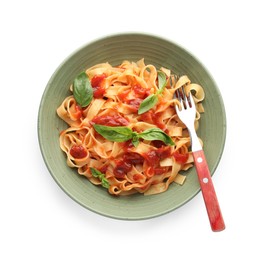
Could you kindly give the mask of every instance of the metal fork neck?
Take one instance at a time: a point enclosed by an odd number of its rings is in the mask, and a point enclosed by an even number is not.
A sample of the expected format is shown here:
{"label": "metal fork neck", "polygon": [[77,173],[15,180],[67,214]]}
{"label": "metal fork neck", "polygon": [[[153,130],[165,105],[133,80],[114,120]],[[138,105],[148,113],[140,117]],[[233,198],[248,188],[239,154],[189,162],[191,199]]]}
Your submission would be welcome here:
{"label": "metal fork neck", "polygon": [[202,147],[198,137],[194,129],[192,128],[194,130],[189,130],[191,139],[191,144],[192,152],[198,151],[203,149],[202,148]]}

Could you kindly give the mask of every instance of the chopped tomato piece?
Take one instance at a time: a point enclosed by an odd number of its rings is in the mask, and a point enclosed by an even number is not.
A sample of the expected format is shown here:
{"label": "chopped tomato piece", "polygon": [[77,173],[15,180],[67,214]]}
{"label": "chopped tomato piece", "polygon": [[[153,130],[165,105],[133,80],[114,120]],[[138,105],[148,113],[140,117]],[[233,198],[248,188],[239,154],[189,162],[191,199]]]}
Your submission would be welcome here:
{"label": "chopped tomato piece", "polygon": [[189,155],[188,153],[184,154],[182,154],[177,151],[173,153],[173,155],[176,161],[181,164],[185,164],[187,162]]}
{"label": "chopped tomato piece", "polygon": [[163,146],[159,148],[156,150],[156,152],[160,159],[164,159],[170,157],[171,155],[171,148],[168,146]]}
{"label": "chopped tomato piece", "polygon": [[150,94],[150,90],[142,87],[141,85],[137,84],[133,86],[132,89],[134,92],[136,98],[139,98],[144,99]]}
{"label": "chopped tomato piece", "polygon": [[116,178],[124,178],[127,173],[132,169],[132,165],[128,163],[123,161],[124,160],[119,160],[121,161],[118,161],[116,166],[113,172]]}
{"label": "chopped tomato piece", "polygon": [[80,119],[82,117],[83,113],[83,111],[81,107],[77,105],[75,107],[75,111],[76,112],[72,113],[72,117],[73,115],[76,119]]}
{"label": "chopped tomato piece", "polygon": [[135,99],[129,100],[128,99],[127,104],[131,106],[135,111],[138,111],[139,107],[143,100],[144,99],[136,98]]}
{"label": "chopped tomato piece", "polygon": [[166,126],[163,122],[161,117],[161,113],[156,113],[154,112],[156,111],[150,110],[144,113],[140,116],[140,120],[151,124],[154,124],[161,129],[164,130],[166,129]]}
{"label": "chopped tomato piece", "polygon": [[140,154],[136,153],[127,153],[123,155],[123,161],[127,162],[127,163],[135,165],[136,164],[142,164],[144,161],[144,156],[143,158]]}
{"label": "chopped tomato piece", "polygon": [[93,94],[94,98],[103,98],[103,97],[105,93],[105,88],[104,88],[100,86],[93,88]]}
{"label": "chopped tomato piece", "polygon": [[104,74],[98,74],[94,76],[91,80],[91,84],[93,88],[97,88],[95,87],[100,86],[101,82],[106,78],[106,74],[102,73]]}
{"label": "chopped tomato piece", "polygon": [[145,159],[147,160],[149,164],[158,164],[158,163],[160,159],[155,150],[152,150],[144,154]]}
{"label": "chopped tomato piece", "polygon": [[144,178],[141,174],[134,174],[133,176],[133,180],[137,182]]}
{"label": "chopped tomato piece", "polygon": [[86,149],[81,145],[73,145],[71,149],[70,150],[70,154],[71,154],[73,158],[77,159],[81,159],[87,156],[87,154],[88,154]]}
{"label": "chopped tomato piece", "polygon": [[125,126],[129,125],[129,121],[125,118],[119,115],[108,116],[104,115],[106,116],[98,116],[94,117],[90,123],[101,124],[101,125],[110,126]]}
{"label": "chopped tomato piece", "polygon": [[113,173],[118,178],[124,178],[127,173],[132,170],[133,165],[139,164],[144,162],[144,158],[139,154],[135,153],[130,153],[128,152],[123,155],[122,159],[116,161],[116,166]]}
{"label": "chopped tomato piece", "polygon": [[91,80],[91,84],[93,89],[93,94],[94,98],[101,98],[103,97],[105,93],[105,89],[102,85],[103,80],[106,78],[106,74],[97,74],[99,75],[95,75]]}
{"label": "chopped tomato piece", "polygon": [[170,147],[166,146],[161,146],[163,147],[156,149],[158,150],[151,150],[148,152],[144,154],[145,159],[147,160],[150,165],[154,165],[159,163],[160,160],[170,157],[171,153],[171,151]]}
{"label": "chopped tomato piece", "polygon": [[163,174],[167,172],[167,167],[161,167],[157,168],[154,168],[154,172],[156,176],[157,175]]}

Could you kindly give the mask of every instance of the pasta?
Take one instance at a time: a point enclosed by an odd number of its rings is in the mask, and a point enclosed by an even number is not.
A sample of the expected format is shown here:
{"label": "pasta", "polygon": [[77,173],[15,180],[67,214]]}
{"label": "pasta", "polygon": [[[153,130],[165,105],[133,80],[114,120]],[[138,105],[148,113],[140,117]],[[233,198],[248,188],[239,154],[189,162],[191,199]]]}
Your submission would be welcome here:
{"label": "pasta", "polygon": [[[187,76],[181,76],[177,82],[173,82],[171,71],[163,67],[158,71],[152,64],[146,65],[144,59],[134,62],[124,61],[118,66],[113,66],[108,63],[97,64],[84,72],[91,84],[93,98],[87,106],[83,107],[79,105],[76,99],[75,81],[70,88],[72,92],[57,109],[57,115],[68,124],[68,128],[60,132],[60,147],[66,154],[68,166],[76,168],[79,174],[84,176],[95,185],[101,185],[107,188],[110,194],[117,195],[127,195],[135,193],[142,193],[146,195],[156,194],[166,191],[172,182],[183,184],[185,180],[185,176],[178,173],[182,170],[186,170],[193,166],[193,159],[190,149],[190,140],[188,131],[176,114],[174,106],[178,101],[173,98],[175,90],[183,86],[187,93],[191,91],[196,104],[197,112],[195,123],[197,129],[199,125],[200,113],[205,112],[201,102],[204,98],[204,92],[201,86],[191,82]],[[153,97],[153,106],[142,113],[139,113],[142,102]],[[165,81],[164,88],[160,90],[159,76],[164,76]],[[117,140],[118,134],[127,136],[126,141]],[[99,130],[109,130],[107,138]],[[158,141],[153,136],[153,132],[158,133]],[[173,141],[174,145],[168,143],[163,139]],[[114,129],[121,130],[116,134]],[[113,130],[116,135],[111,136]]]}

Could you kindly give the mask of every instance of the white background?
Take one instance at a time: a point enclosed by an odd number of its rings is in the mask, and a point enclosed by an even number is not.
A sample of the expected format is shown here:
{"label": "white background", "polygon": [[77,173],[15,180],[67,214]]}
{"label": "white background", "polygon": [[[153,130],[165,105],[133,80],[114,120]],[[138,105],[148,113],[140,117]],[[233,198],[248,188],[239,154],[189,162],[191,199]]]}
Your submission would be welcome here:
{"label": "white background", "polygon": [[[238,259],[271,259],[270,244],[271,224],[270,153],[269,124],[270,118],[269,107],[271,63],[270,39],[271,9],[268,1],[153,1],[147,0],[127,1],[85,1],[81,0],[71,1],[0,1],[0,54],[1,96],[0,109],[1,121],[0,236],[0,259],[105,259]],[[51,75],[61,62],[71,53],[83,45],[95,39],[119,32],[141,32],[154,34],[176,42],[191,52],[207,67],[220,89],[224,100],[227,116],[227,137],[224,153],[213,179],[227,227],[225,231],[216,234],[211,231],[201,194],[182,207],[164,216],[148,220],[131,222],[116,220],[100,216],[85,209],[69,198],[56,184],[44,164],[39,148],[37,134],[37,118],[40,99]]]}

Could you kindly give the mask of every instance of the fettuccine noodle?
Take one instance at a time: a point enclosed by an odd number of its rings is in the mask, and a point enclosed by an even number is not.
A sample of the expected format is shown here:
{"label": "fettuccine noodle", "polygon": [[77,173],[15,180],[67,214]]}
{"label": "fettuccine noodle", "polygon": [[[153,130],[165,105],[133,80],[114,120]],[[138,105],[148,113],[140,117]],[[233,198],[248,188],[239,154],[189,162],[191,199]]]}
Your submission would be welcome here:
{"label": "fettuccine noodle", "polygon": [[[113,67],[108,63],[97,64],[85,71],[92,85],[94,92],[94,97],[89,105],[83,108],[78,105],[73,95],[67,96],[57,110],[58,116],[70,126],[60,134],[60,146],[67,156],[67,163],[69,167],[77,168],[79,174],[84,176],[95,185],[102,185],[101,179],[92,175],[91,167],[96,169],[103,174],[109,184],[108,190],[110,194],[119,195],[127,195],[135,193],[142,193],[146,195],[156,194],[166,191],[172,182],[183,184],[186,176],[180,174],[180,170],[186,170],[193,166],[193,159],[190,149],[191,144],[188,131],[183,123],[179,119],[175,111],[175,104],[179,102],[173,97],[176,89],[183,87],[187,93],[191,91],[196,104],[197,112],[195,123],[197,129],[199,125],[200,113],[205,112],[201,102],[204,98],[204,92],[201,86],[191,82],[187,76],[180,77],[178,81],[172,84],[170,70],[163,68],[159,70],[165,73],[167,80],[166,86],[161,95],[158,95],[158,102],[153,108],[142,114],[138,114],[138,109],[142,101],[150,95],[158,91],[157,69],[152,64],[146,65],[143,59],[136,62],[123,61],[121,65]],[[152,128],[159,128],[172,138],[175,145],[167,145],[161,141],[150,141],[141,139],[137,146],[132,145],[131,141],[119,142],[109,141],[95,131],[93,124],[109,126],[126,126],[139,133]]]}

